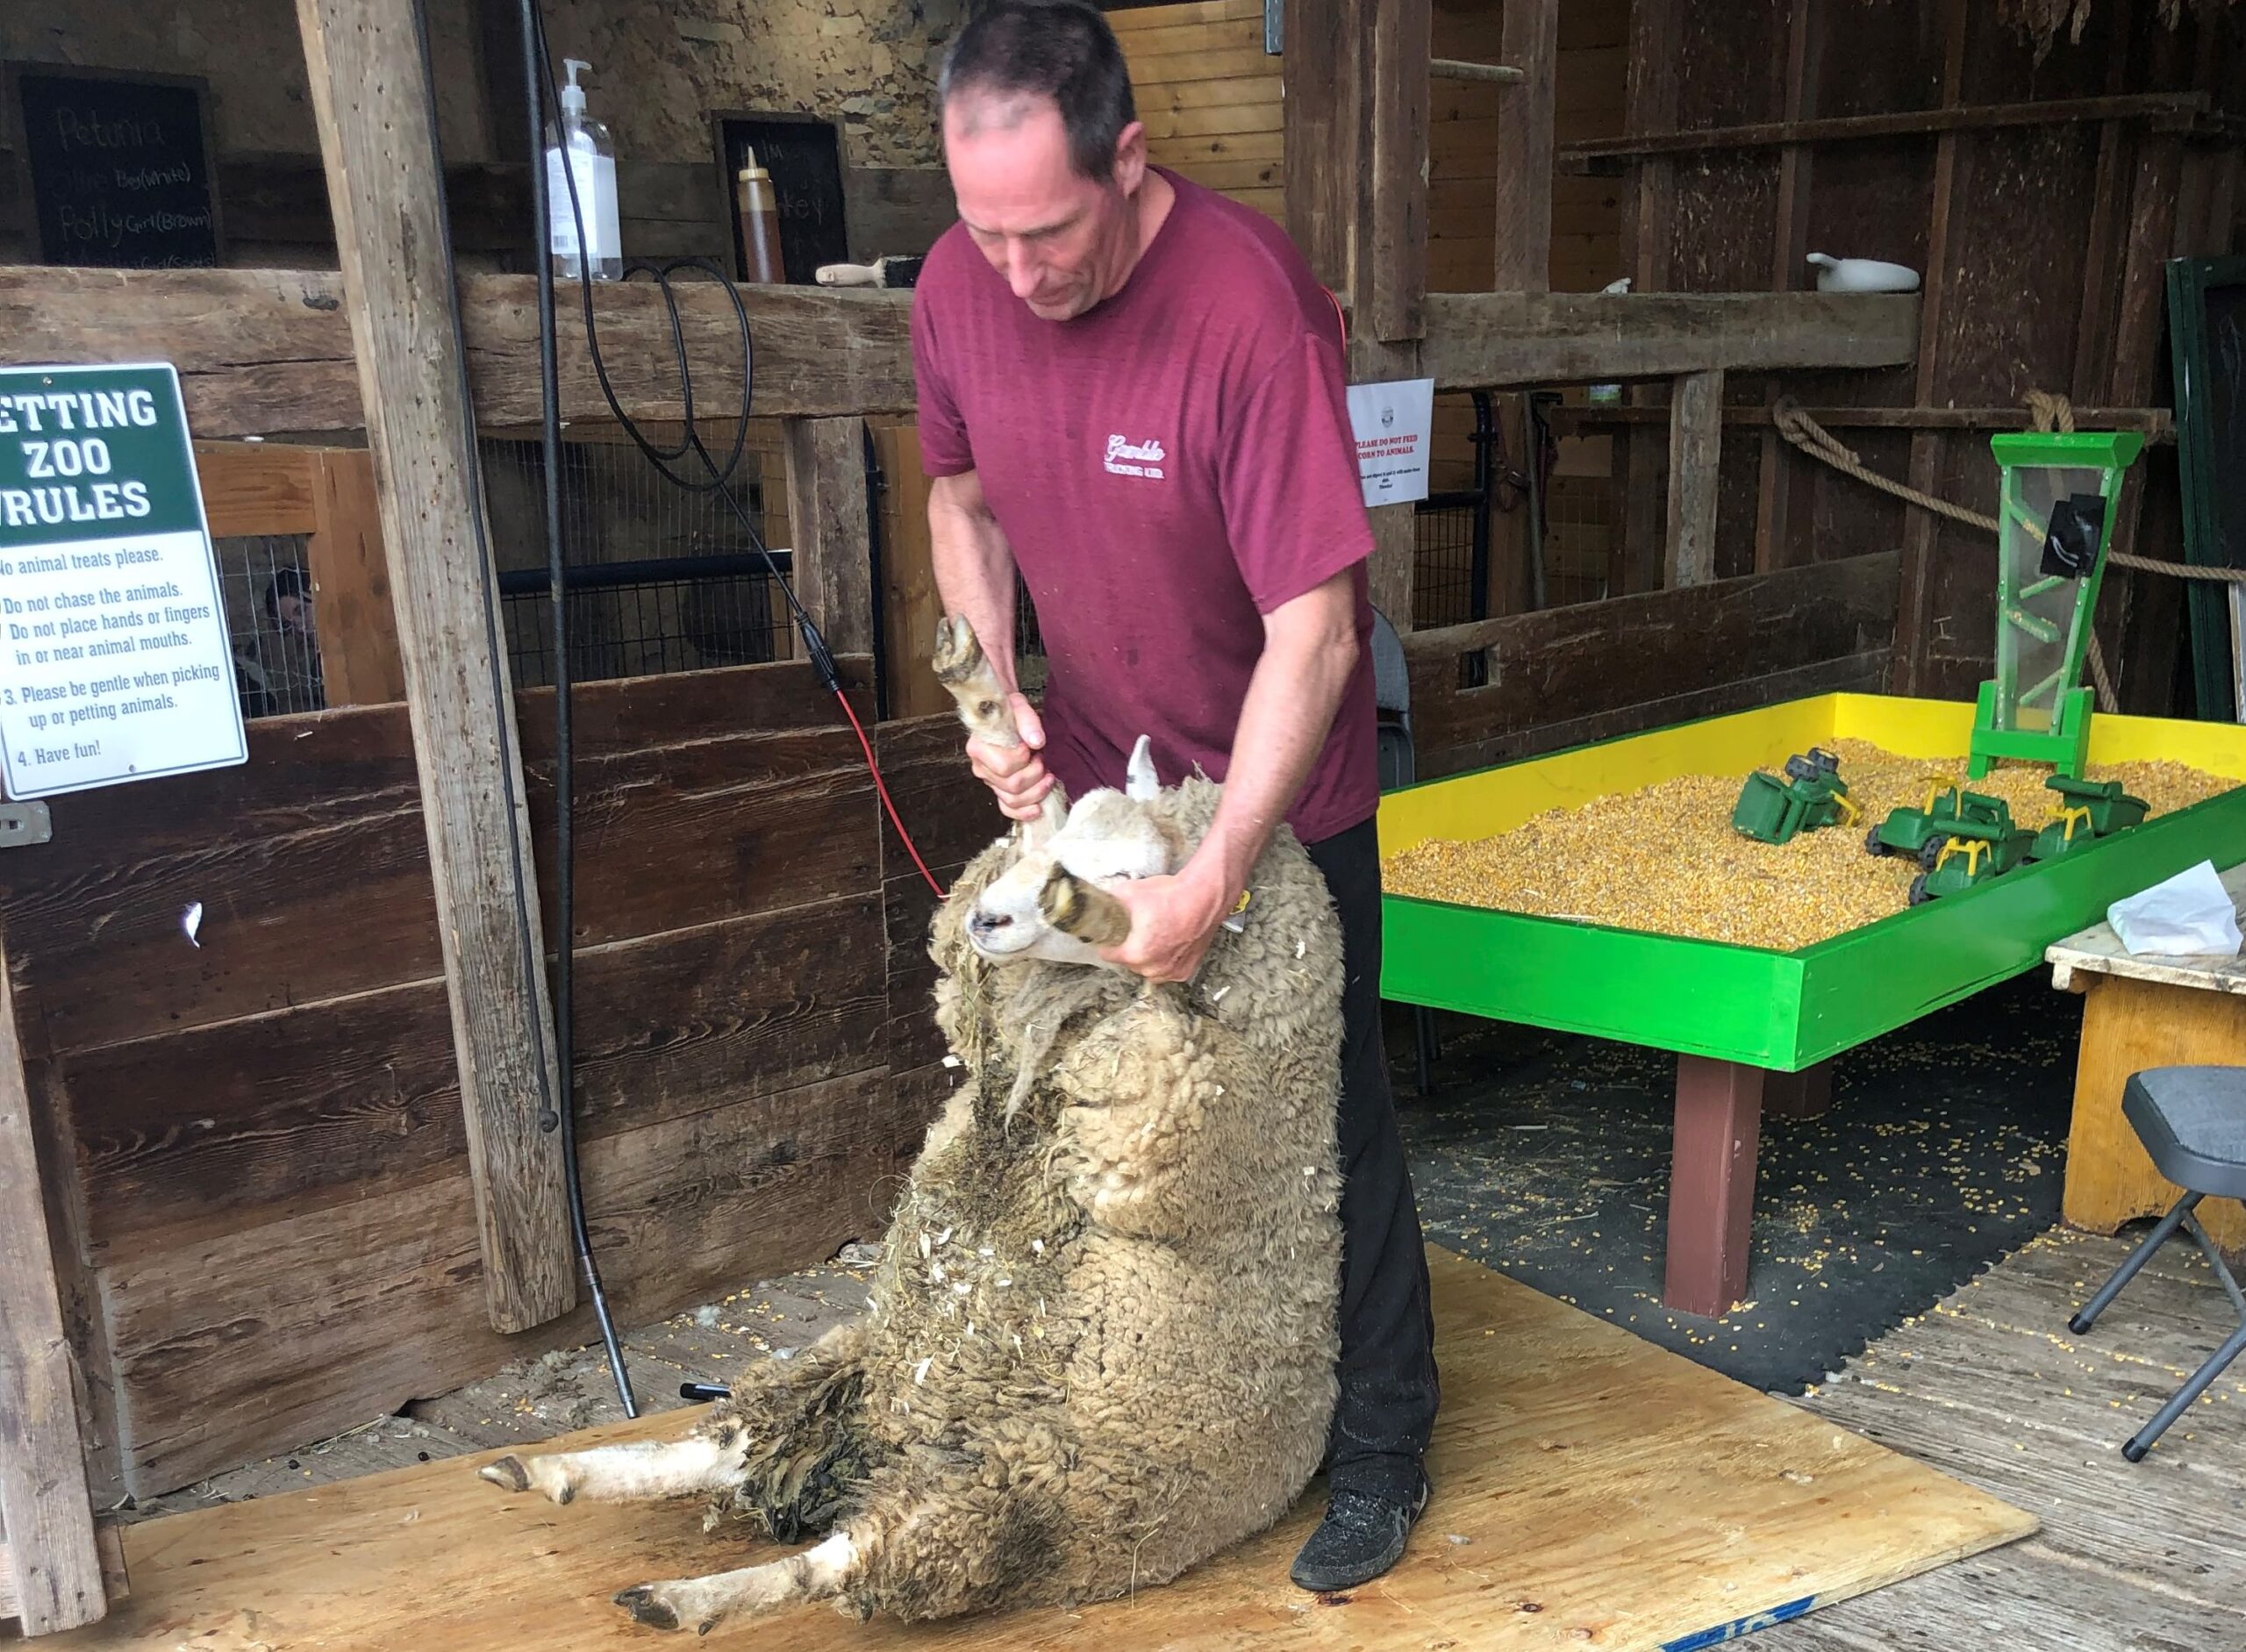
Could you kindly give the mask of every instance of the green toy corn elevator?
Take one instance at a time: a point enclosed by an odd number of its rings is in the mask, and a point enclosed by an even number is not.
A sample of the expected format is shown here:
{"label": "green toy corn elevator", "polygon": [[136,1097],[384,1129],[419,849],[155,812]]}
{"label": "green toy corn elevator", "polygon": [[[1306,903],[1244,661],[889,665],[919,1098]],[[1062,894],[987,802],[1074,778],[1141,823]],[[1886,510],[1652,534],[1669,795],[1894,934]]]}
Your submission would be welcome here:
{"label": "green toy corn elevator", "polygon": [[1995,676],[1980,687],[1969,757],[1969,776],[1983,778],[1999,757],[2051,762],[2061,775],[2081,778],[2088,747],[2093,691],[2079,683],[2121,478],[2142,447],[2137,433],[1996,433],[1990,443],[2000,471],[1999,577]]}

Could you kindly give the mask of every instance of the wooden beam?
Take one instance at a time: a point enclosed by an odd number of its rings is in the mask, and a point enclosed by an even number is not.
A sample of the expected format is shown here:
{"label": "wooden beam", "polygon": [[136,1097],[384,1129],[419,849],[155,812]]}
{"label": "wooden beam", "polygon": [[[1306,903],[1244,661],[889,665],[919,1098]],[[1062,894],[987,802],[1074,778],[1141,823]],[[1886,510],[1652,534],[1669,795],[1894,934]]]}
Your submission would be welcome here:
{"label": "wooden beam", "polygon": [[869,507],[862,418],[842,417],[814,419],[790,419],[785,424],[787,483],[796,590],[800,600],[833,654],[870,654],[873,647],[872,577]]}
{"label": "wooden beam", "polygon": [[298,16],[342,258],[341,274],[390,569],[478,1218],[487,1317],[503,1333],[524,1330],[569,1312],[576,1303],[543,945],[509,673],[490,569],[461,336],[440,193],[426,62],[411,9],[358,0],[298,0]]}
{"label": "wooden beam", "polygon": [[108,1609],[81,1443],[70,1345],[64,1333],[9,969],[0,953],[0,1527],[12,1578],[13,1610],[0,1601],[0,1616],[18,1616],[25,1636],[42,1635],[97,1621]]}
{"label": "wooden beam", "polygon": [[[1663,540],[1659,517],[1664,493],[1665,445],[1649,433],[1627,435],[1617,466],[1623,480],[1620,527],[1613,537],[1607,590],[1616,596],[1659,587]],[[1669,129],[1677,124],[1679,96],[1678,62],[1684,0],[1633,0],[1628,8],[1625,97],[1625,132],[1637,134]],[[1674,250],[1675,161],[1656,154],[1638,164],[1622,226],[1621,264],[1639,296],[1656,295],[1670,288]],[[1645,405],[1656,399],[1652,388],[1639,386],[1627,392],[1633,404]]]}
{"label": "wooden beam", "polygon": [[1583,141],[1564,146],[1560,154],[1566,161],[1689,154],[1795,144],[1870,139],[1999,128],[2131,119],[2187,125],[2207,112],[2210,101],[2200,93],[2161,93],[1985,105],[1961,105],[1927,110],[1645,133],[1621,138]]}
{"label": "wooden beam", "polygon": [[1364,320],[1358,323],[1383,344],[1420,339],[1426,331],[1424,304],[1427,287],[1428,150],[1432,99],[1429,78],[1420,67],[1429,57],[1432,37],[1432,0],[1378,0],[1372,9],[1370,214],[1360,240],[1367,254],[1353,275],[1351,291],[1369,295]]}
{"label": "wooden beam", "polygon": [[[1942,386],[1943,304],[1949,289],[1953,200],[1956,194],[1959,138],[1953,130],[1937,139],[1917,354],[1913,403],[1930,405]],[[1935,621],[1933,612],[1935,583],[1933,555],[1939,524],[1932,512],[1913,510],[1906,517],[1901,561],[1894,648],[1899,693],[1907,696],[1920,694],[1928,679],[1928,648]],[[1942,94],[1945,105],[1956,105],[1962,89],[1969,24],[1965,0],[1942,0],[1945,46]],[[1925,493],[1934,490],[1945,445],[1941,434],[1921,428],[1912,437],[1907,478],[1909,485]]]}
{"label": "wooden beam", "polygon": [[[1430,61],[1429,69],[1433,78],[1511,85],[1534,84],[1534,75],[1517,63],[1489,64],[1435,57]],[[1538,10],[1549,10],[1548,0],[1536,0]]]}
{"label": "wooden beam", "polygon": [[[1286,228],[1320,282],[1337,292],[1351,292],[1351,239],[1362,171],[1363,111],[1358,100],[1355,69],[1363,50],[1357,32],[1363,17],[1354,0],[1286,0],[1283,120],[1284,152],[1298,157],[1298,164],[1285,168],[1284,185]],[[1318,164],[1302,164],[1301,158],[1313,156]]]}
{"label": "wooden beam", "polygon": [[1673,588],[1706,583],[1715,577],[1717,499],[1724,373],[1714,369],[1680,375],[1675,382],[1670,401],[1670,457],[1668,465],[1666,583]]}
{"label": "wooden beam", "polygon": [[[2006,407],[1809,407],[1799,411],[1828,429],[1885,429],[1990,432],[2028,429],[2033,418],[2024,405]],[[1562,434],[1594,433],[1605,427],[1661,425],[1669,421],[1667,408],[1563,403],[1547,409],[1547,418]],[[2174,440],[2173,411],[2161,407],[2119,407],[2076,404],[2073,411],[2079,428],[2138,431],[2154,446]],[[1770,429],[1776,422],[1772,406],[1730,404],[1721,410],[1725,425]]]}
{"label": "wooden beam", "polygon": [[[1799,464],[1777,433],[1773,429],[1762,436],[1758,458],[1756,523],[1753,567],[1759,572],[1794,561],[1796,543],[1807,538],[1806,526],[1797,534],[1798,502],[1793,492]],[[1805,281],[1808,211],[1813,170],[1813,151],[1805,144],[1786,145],[1779,161],[1777,218],[1771,242],[1770,288],[1777,291],[1796,290]],[[1787,120],[1795,123],[1815,115],[1821,63],[1823,0],[1792,0],[1783,98]],[[1783,382],[1773,378],[1764,388],[1764,405],[1772,407],[1785,390]]]}
{"label": "wooden beam", "polygon": [[[336,272],[256,269],[132,270],[0,265],[0,365],[167,360],[179,368],[190,426],[200,439],[356,431],[366,425],[340,280]],[[912,291],[751,286],[734,289],[749,317],[755,347],[754,411],[762,417],[909,411],[915,402],[908,338]],[[540,416],[535,283],[528,275],[464,275],[459,280],[459,318],[476,417],[482,426],[534,425]],[[602,355],[619,400],[635,420],[683,418],[668,308],[651,282],[596,282],[592,299]],[[742,347],[733,302],[712,282],[681,282],[675,288],[700,413],[738,407]],[[578,287],[561,288],[558,348],[562,416],[575,422],[612,418],[585,347]]]}
{"label": "wooden beam", "polygon": [[318,449],[314,524],[306,541],[306,562],[314,584],[316,630],[326,708],[397,703],[406,698],[404,667],[399,647],[371,455],[364,450]]}
{"label": "wooden beam", "polygon": [[196,468],[210,533],[216,538],[296,534],[309,532],[314,524],[318,450],[284,444],[197,441],[194,444]]}
{"label": "wooden beam", "polygon": [[1558,0],[1514,0],[1504,7],[1502,54],[1523,77],[1520,89],[1500,99],[1497,123],[1499,163],[1497,192],[1494,290],[1541,292],[1549,290]]}
{"label": "wooden beam", "polygon": [[1743,372],[1787,368],[1893,367],[1913,360],[1920,305],[1916,294],[1843,295],[1803,292],[1771,294],[1429,294],[1423,369],[1434,373],[1439,390],[1510,389],[1572,383],[1659,378],[1712,369]]}

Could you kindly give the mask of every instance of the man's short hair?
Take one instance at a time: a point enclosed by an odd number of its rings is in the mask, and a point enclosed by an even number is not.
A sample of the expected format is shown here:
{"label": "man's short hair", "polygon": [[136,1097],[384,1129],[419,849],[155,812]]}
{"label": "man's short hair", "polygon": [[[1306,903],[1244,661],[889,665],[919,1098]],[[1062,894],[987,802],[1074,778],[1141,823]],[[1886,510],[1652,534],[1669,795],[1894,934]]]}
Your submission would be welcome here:
{"label": "man's short hair", "polygon": [[939,117],[956,93],[969,91],[1003,96],[1028,94],[1050,97],[1057,106],[1067,134],[1072,167],[1081,175],[1103,184],[1112,178],[1118,139],[1136,116],[1127,67],[1113,32],[1098,9],[1080,0],[993,0],[976,8],[947,54],[936,86]]}

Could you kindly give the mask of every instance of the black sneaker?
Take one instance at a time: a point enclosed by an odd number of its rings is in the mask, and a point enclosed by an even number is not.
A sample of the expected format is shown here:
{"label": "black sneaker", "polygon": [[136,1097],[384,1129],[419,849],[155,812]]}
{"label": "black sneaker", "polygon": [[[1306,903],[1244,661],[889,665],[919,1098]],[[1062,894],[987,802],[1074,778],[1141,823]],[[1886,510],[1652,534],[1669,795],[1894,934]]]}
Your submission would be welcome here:
{"label": "black sneaker", "polygon": [[1325,1519],[1302,1547],[1291,1568],[1291,1579],[1304,1589],[1323,1593],[1355,1588],[1380,1576],[1392,1567],[1406,1550],[1412,1528],[1427,1505],[1428,1484],[1422,1476],[1414,1499],[1407,1505],[1378,1495],[1346,1487],[1332,1492]]}

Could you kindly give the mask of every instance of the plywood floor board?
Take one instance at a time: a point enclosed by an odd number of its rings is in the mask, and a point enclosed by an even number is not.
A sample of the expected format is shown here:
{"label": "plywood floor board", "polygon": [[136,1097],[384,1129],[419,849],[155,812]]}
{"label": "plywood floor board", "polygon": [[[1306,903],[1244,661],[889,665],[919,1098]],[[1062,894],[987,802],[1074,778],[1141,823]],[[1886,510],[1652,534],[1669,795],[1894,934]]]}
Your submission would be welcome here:
{"label": "plywood floor board", "polygon": [[[2019,1539],[2035,1528],[2033,1516],[1785,1402],[1761,1394],[1447,1252],[1432,1251],[1446,1398],[1431,1470],[1437,1489],[1410,1555],[1389,1576],[1348,1597],[1311,1597],[1286,1580],[1287,1562],[1319,1513],[1315,1494],[1275,1530],[1168,1587],[1070,1613],[1036,1612],[918,1627],[855,1623],[821,1606],[717,1632],[767,1652],[910,1647],[1119,1651],[1132,1648],[1577,1648],[1661,1652],[1854,1595]],[[104,1625],[51,1641],[59,1652],[232,1652],[450,1648],[482,1652],[655,1644],[607,1602],[626,1584],[744,1564],[755,1552],[701,1532],[698,1505],[558,1507],[497,1491],[471,1472],[488,1453],[136,1524],[125,1533],[134,1592]],[[676,1416],[653,1416],[570,1437],[573,1443],[675,1432]]]}

